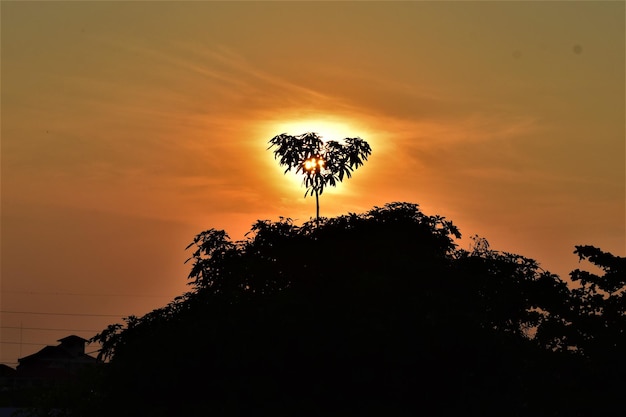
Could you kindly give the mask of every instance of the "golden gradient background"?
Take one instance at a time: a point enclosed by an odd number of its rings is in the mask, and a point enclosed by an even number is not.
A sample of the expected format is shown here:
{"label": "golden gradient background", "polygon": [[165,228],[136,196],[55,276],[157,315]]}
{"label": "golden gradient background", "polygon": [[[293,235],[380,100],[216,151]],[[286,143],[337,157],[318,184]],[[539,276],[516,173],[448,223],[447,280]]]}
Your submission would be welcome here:
{"label": "golden gradient background", "polygon": [[1,361],[14,366],[18,359],[73,332],[86,338],[124,316],[142,314],[163,305],[186,290],[185,247],[197,232],[211,228],[225,229],[234,240],[242,239],[255,220],[290,217],[301,223],[314,215],[314,198],[304,198],[298,179],[284,177],[266,144],[275,134],[318,131],[331,136],[361,136],[374,148],[370,160],[347,181],[320,197],[322,216],[360,212],[394,201],[418,202],[426,214],[440,214],[453,221],[464,235],[459,247],[468,248],[468,237],[476,233],[488,239],[494,249],[523,254],[564,278],[579,264],[572,252],[575,244],[589,244],[625,256],[625,2],[25,2],[1,1],[2,243]]}

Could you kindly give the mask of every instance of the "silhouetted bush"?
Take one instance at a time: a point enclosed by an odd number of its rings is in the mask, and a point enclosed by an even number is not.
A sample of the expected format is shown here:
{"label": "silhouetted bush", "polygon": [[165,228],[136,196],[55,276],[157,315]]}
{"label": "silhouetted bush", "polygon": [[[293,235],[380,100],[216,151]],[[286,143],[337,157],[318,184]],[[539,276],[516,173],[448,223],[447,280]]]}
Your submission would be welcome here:
{"label": "silhouetted bush", "polygon": [[[618,377],[625,369],[619,353],[624,341],[624,312],[621,300],[624,281],[624,260],[591,247],[577,247],[577,254],[605,267],[605,278],[574,271],[571,278],[582,281],[583,288],[572,291],[558,276],[542,270],[534,259],[491,250],[485,240],[479,240],[472,251],[458,249],[453,240],[461,235],[453,223],[441,217],[424,215],[414,203],[392,203],[361,214],[350,214],[297,226],[289,219],[256,222],[246,241],[232,242],[225,232],[212,229],[198,234],[192,243],[190,282],[192,290],[162,308],[141,317],[130,317],[121,325],[111,325],[93,339],[102,343],[101,356],[109,360],[105,375],[99,379],[91,399],[92,415],[141,416],[364,416],[368,415],[483,416],[617,416],[625,410],[618,396],[626,386]],[[609,295],[601,300],[595,296],[598,289]],[[599,283],[610,278],[611,286]]]}

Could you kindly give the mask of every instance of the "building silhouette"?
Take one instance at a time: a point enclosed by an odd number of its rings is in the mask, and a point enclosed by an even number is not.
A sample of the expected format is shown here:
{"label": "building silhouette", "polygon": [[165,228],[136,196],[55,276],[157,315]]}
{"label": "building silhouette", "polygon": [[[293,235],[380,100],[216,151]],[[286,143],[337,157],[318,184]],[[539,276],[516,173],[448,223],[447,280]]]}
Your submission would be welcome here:
{"label": "building silhouette", "polygon": [[76,375],[77,372],[86,367],[96,365],[99,361],[95,358],[85,353],[85,346],[88,340],[75,335],[71,335],[58,340],[59,344],[55,346],[47,346],[35,353],[25,357],[18,359],[18,364],[15,372],[12,376],[14,386],[19,387],[48,384],[66,381]]}

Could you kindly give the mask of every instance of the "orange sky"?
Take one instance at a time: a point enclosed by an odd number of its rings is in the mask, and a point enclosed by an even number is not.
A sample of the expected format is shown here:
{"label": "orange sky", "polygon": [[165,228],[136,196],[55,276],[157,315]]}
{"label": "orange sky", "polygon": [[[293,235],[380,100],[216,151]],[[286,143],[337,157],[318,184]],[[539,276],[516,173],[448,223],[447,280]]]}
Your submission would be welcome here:
{"label": "orange sky", "polygon": [[286,177],[267,149],[267,140],[279,133],[319,132],[333,139],[359,135],[374,148],[370,160],[338,188],[326,191],[320,199],[322,216],[364,211],[396,200],[418,203],[426,214],[440,214],[455,222],[465,237],[458,245],[468,248],[467,237],[479,233],[495,248],[537,259],[543,267],[564,277],[579,264],[572,252],[575,244],[589,244],[625,256],[625,2],[1,2],[2,223],[1,227],[1,362],[10,364],[72,332],[87,338],[122,316],[143,314],[163,305],[186,290],[185,247],[197,232],[215,227],[240,240],[255,220],[290,217],[303,222],[315,214],[315,199],[304,197],[298,179]]}

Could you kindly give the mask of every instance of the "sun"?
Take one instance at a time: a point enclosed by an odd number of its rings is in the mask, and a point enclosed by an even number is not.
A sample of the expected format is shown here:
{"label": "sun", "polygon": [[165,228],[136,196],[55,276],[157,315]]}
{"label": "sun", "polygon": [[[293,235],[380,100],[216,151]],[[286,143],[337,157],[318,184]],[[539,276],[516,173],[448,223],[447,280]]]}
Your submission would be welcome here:
{"label": "sun", "polygon": [[[309,132],[315,133],[324,141],[334,140],[341,143],[346,138],[361,138],[372,144],[375,140],[373,132],[363,123],[354,118],[323,113],[310,113],[302,118],[302,112],[288,112],[280,116],[276,115],[258,124],[258,137],[263,141],[262,145],[266,146],[268,140],[279,134],[298,135]],[[276,162],[271,152],[265,152],[263,163],[265,165],[267,178],[279,188],[283,189],[286,195],[300,195],[303,191],[303,180],[301,176],[291,172],[285,172]],[[315,160],[311,158],[304,162],[303,169],[310,174],[321,173],[326,167],[326,161],[316,156]],[[346,184],[339,187],[329,187],[323,192],[330,194],[344,194],[347,189]]]}
{"label": "sun", "polygon": [[319,173],[325,166],[325,160],[321,157],[317,156],[319,157],[315,157],[307,159],[304,163],[304,169],[307,171],[314,173]]}
{"label": "sun", "polygon": [[295,135],[311,132],[316,133],[325,141],[332,140],[340,141],[345,138],[354,137],[362,137],[363,133],[350,123],[346,121],[328,119],[324,118],[310,118],[312,119],[293,120],[280,123],[276,123],[276,134],[285,133]]}

